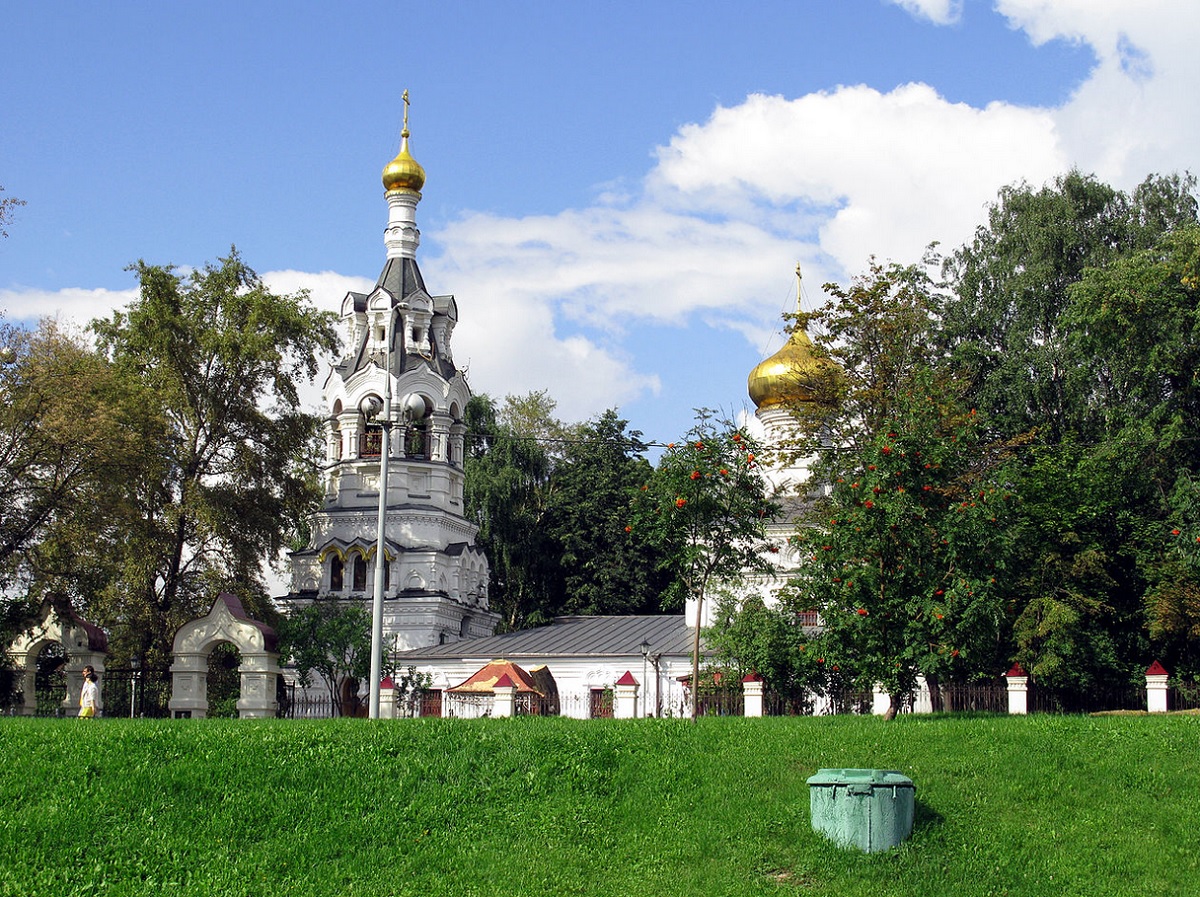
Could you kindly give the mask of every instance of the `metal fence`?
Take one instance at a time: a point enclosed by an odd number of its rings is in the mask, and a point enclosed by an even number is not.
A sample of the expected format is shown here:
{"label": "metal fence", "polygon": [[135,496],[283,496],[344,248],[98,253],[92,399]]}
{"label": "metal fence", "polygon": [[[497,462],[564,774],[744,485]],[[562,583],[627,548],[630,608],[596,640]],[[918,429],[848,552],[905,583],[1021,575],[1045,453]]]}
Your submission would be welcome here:
{"label": "metal fence", "polygon": [[171,692],[171,675],[168,669],[109,668],[103,674],[103,716],[110,718],[164,718],[170,716],[169,703]]}
{"label": "metal fence", "polygon": [[1030,713],[1081,714],[1109,711],[1132,710],[1147,710],[1147,692],[1144,686],[1119,686],[1099,687],[1085,692],[1048,688],[1031,681],[1028,696],[1028,709]]}

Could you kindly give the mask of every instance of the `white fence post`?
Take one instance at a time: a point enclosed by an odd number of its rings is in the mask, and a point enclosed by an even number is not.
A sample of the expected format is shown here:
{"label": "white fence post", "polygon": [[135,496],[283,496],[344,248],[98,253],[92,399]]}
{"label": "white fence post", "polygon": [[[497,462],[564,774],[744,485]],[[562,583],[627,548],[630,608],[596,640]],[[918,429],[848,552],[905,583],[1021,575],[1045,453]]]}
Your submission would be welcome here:
{"label": "white fence post", "polygon": [[1147,710],[1152,713],[1165,713],[1168,709],[1168,685],[1169,673],[1156,659],[1146,671]]}
{"label": "white fence post", "polygon": [[396,690],[394,681],[390,677],[386,677],[380,682],[379,701],[379,715],[381,719],[394,719],[396,716]]}
{"label": "white fence post", "polygon": [[615,682],[613,715],[615,719],[634,719],[637,714],[637,699],[639,691],[639,684],[630,671],[626,671],[622,677]]}
{"label": "white fence post", "polygon": [[1028,687],[1029,677],[1019,663],[1015,663],[1011,669],[1006,673],[1008,694],[1008,712],[1012,715],[1026,715],[1028,711]]}
{"label": "white fence post", "polygon": [[764,717],[764,683],[762,677],[756,672],[751,672],[743,680],[744,717]]}

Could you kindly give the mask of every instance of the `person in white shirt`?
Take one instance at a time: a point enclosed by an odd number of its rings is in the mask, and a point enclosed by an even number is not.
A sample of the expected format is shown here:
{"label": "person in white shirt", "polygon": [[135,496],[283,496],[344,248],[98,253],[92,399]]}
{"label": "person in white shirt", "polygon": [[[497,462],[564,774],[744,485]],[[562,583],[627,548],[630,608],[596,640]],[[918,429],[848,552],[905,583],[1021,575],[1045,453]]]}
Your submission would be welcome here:
{"label": "person in white shirt", "polygon": [[84,680],[80,696],[80,705],[79,718],[95,718],[97,710],[98,692],[97,677],[92,666],[88,665],[84,667],[82,672]]}

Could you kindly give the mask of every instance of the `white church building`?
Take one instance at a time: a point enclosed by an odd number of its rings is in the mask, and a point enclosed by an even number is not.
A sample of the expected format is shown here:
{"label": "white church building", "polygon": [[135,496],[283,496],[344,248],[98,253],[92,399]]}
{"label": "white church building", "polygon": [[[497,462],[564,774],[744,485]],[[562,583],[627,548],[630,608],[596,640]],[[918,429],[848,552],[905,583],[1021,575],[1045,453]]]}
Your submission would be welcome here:
{"label": "white church building", "polygon": [[[492,661],[513,661],[555,684],[557,712],[574,716],[597,716],[619,684],[637,680],[637,715],[683,714],[688,700],[695,606],[678,615],[562,618],[542,628],[494,636],[499,616],[488,610],[489,567],[464,508],[464,413],[472,392],[453,358],[451,342],[459,311],[454,296],[430,294],[418,266],[416,213],[426,174],[408,150],[407,95],[400,153],[383,169],[383,183],[388,211],[383,268],[371,293],[347,292],[340,309],[348,350],[332,367],[322,389],[326,418],[323,504],[312,518],[308,545],[292,554],[291,592],[282,602],[291,608],[319,600],[355,601],[370,613],[377,565],[383,564],[383,650],[403,671],[412,667],[430,682],[428,707],[445,713],[455,689]],[[748,388],[766,444],[786,441],[794,403],[813,400],[803,384],[817,362],[807,335],[800,331],[750,373]],[[790,511],[768,529],[768,550],[777,572],[745,585],[768,600],[798,562],[790,538],[797,503],[806,502],[807,462],[764,464],[764,475]],[[390,423],[383,558],[377,556],[383,423]],[[714,602],[707,602],[702,623],[709,626]]]}
{"label": "white church building", "polygon": [[[420,236],[415,217],[426,173],[408,151],[407,94],[400,152],[385,166],[382,177],[388,216],[384,237],[387,258],[371,293],[347,292],[340,307],[348,351],[331,368],[322,390],[325,409],[324,503],[312,519],[308,546],[292,554],[292,583],[285,605],[330,599],[360,601],[369,613],[377,564],[383,564],[384,604],[384,653],[491,635],[499,618],[488,609],[488,561],[475,542],[477,528],[464,515],[464,412],[472,392],[452,355],[452,338],[459,311],[454,296],[429,293],[416,259]],[[377,556],[376,539],[380,500],[382,417],[386,397],[390,397],[391,455],[388,467],[383,558]]]}

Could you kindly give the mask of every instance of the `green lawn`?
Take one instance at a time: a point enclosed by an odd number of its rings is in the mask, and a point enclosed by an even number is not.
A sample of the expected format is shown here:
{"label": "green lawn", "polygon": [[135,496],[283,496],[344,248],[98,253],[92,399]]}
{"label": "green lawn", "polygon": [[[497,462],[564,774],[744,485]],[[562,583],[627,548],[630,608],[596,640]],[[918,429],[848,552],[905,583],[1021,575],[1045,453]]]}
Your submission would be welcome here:
{"label": "green lawn", "polygon": [[[1193,717],[941,717],[871,718],[578,721],[544,718],[465,721],[249,721],[0,720],[0,897],[96,895],[374,895],[763,895],[1048,895],[1180,897],[1200,893],[1200,719]],[[876,767],[900,770],[917,783],[914,837],[897,850],[870,856],[834,847],[810,829],[807,777],[820,767]]]}

